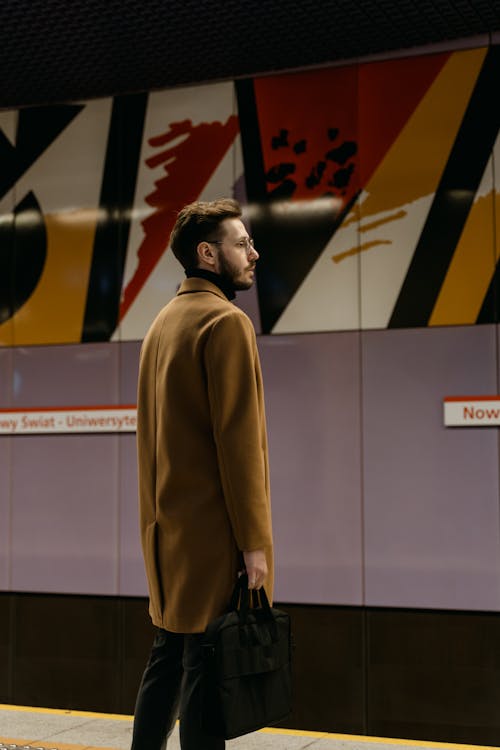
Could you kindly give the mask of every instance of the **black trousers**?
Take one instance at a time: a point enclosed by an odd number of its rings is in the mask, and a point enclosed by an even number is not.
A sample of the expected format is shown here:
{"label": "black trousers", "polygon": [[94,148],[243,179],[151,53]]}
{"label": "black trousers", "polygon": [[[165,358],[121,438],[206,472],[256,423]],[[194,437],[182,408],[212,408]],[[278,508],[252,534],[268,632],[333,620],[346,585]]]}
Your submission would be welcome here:
{"label": "black trousers", "polygon": [[164,750],[180,713],[180,743],[182,750],[222,750],[226,747],[224,739],[206,735],[201,728],[201,634],[177,634],[158,628],[149,660],[144,673],[138,694],[135,710],[132,745],[132,750]]}

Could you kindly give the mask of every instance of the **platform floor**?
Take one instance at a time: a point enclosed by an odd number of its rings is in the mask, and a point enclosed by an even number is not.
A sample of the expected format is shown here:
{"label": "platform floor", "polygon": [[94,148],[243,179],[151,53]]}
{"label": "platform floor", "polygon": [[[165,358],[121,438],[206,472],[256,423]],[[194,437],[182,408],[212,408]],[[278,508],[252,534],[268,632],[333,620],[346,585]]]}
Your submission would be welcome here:
{"label": "platform floor", "polygon": [[[0,705],[0,750],[29,750],[37,748],[45,750],[129,750],[132,730],[132,717],[83,712]],[[266,729],[225,743],[229,750],[313,750],[396,750],[400,748],[454,748],[480,750],[481,746],[453,745],[452,744],[389,739],[280,729]],[[168,745],[168,750],[180,750],[177,727]]]}

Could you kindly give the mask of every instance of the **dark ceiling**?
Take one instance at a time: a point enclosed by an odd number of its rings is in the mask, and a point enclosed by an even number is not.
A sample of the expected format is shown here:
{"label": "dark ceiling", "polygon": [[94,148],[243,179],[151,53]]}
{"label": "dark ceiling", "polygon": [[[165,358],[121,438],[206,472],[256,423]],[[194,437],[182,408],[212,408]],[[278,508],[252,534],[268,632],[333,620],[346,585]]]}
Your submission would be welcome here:
{"label": "dark ceiling", "polygon": [[57,102],[171,87],[175,85],[245,76],[260,73],[321,64],[388,51],[487,34],[500,30],[500,0],[221,0],[214,2],[203,0],[3,0],[0,4],[0,108]]}

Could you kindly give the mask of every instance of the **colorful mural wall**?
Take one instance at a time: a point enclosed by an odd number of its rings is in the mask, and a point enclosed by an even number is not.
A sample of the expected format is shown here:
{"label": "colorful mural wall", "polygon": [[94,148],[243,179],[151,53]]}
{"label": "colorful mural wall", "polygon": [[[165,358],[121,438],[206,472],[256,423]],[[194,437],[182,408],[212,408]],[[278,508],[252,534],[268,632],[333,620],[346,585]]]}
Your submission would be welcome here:
{"label": "colorful mural wall", "polygon": [[1,204],[0,343],[4,346],[141,339],[156,311],[174,294],[182,274],[167,242],[178,209],[191,200],[234,194],[248,205],[247,217],[261,255],[258,271],[258,313],[263,334],[469,324],[497,321],[495,274],[499,242],[495,227],[500,207],[493,163],[498,154],[498,107],[496,91],[500,70],[499,46],[335,68],[56,107],[0,114]]}
{"label": "colorful mural wall", "polygon": [[[167,246],[176,213],[188,201],[234,195],[245,205],[245,218],[260,254],[256,287],[236,298],[257,327],[265,377],[278,568],[277,595],[282,601],[500,610],[500,549],[498,429],[447,430],[441,421],[443,396],[498,393],[499,126],[500,47],[492,46],[58,106],[0,113],[0,409],[133,404],[139,344],[155,314],[174,295],[184,273]],[[0,436],[0,589],[139,595],[146,594],[137,530],[134,435],[102,435]]]}

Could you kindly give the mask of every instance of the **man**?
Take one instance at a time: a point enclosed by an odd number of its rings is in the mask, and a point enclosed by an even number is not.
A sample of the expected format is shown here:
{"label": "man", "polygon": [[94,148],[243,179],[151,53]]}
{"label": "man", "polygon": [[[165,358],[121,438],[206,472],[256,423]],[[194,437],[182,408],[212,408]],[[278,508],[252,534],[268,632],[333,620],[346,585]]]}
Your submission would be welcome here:
{"label": "man", "polygon": [[200,723],[201,637],[208,623],[226,610],[239,571],[245,567],[252,590],[265,586],[268,597],[272,597],[273,568],[267,449],[262,380],[254,329],[248,317],[231,303],[236,291],[252,287],[258,254],[241,219],[241,209],[235,200],[192,203],[180,211],[171,236],[171,249],[184,268],[187,276],[174,299],[158,314],[143,342],[139,369],[137,429],[141,536],[150,596],[150,615],[158,630],[137,699],[132,750],[158,750],[165,747],[180,709],[180,738],[182,750],[219,750],[225,746],[224,739],[206,736]]}

